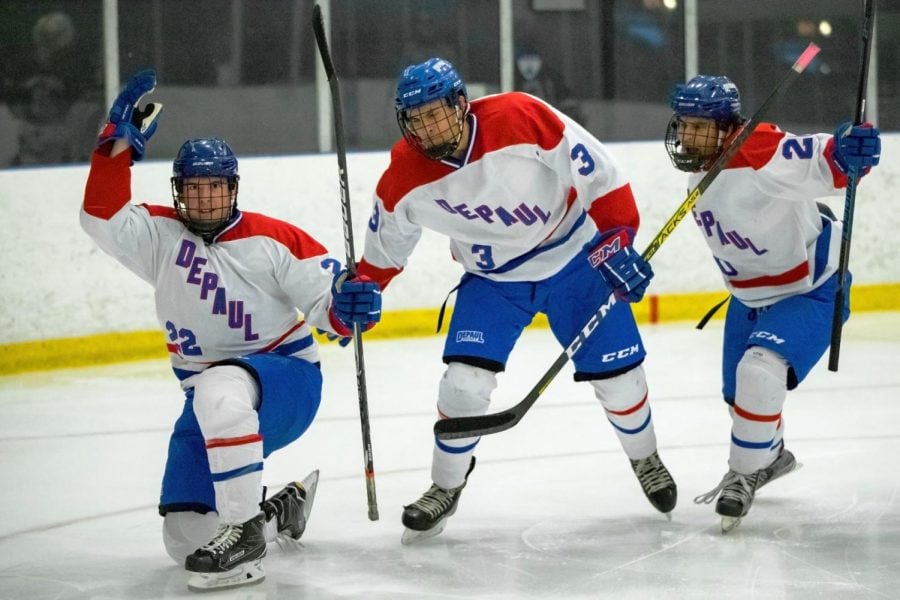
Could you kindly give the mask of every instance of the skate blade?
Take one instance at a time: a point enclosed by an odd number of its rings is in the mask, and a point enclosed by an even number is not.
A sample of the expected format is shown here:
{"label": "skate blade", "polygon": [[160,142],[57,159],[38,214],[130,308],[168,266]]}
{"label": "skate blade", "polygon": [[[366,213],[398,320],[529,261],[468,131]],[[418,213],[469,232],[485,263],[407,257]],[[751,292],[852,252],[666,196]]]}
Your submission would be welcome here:
{"label": "skate blade", "polygon": [[721,521],[721,530],[723,534],[731,531],[737,527],[742,521],[742,517],[736,517],[722,516]]}
{"label": "skate blade", "polygon": [[401,545],[412,545],[436,536],[440,534],[445,528],[445,520],[443,520],[430,529],[422,531],[405,528],[401,538]]}
{"label": "skate blade", "polygon": [[308,520],[309,516],[311,512],[316,493],[319,476],[319,470],[316,469],[300,482],[306,494],[303,510],[304,521]]}
{"label": "skate blade", "polygon": [[196,592],[203,592],[233,588],[261,583],[265,578],[265,573],[260,559],[239,566],[234,569],[221,573],[192,573],[188,583],[188,590]]}
{"label": "skate blade", "polygon": [[319,475],[319,470],[314,470],[301,481],[295,483],[304,491],[302,515],[299,534],[295,537],[287,530],[278,533],[275,540],[280,549],[284,551],[294,551],[304,547],[300,540],[305,531],[312,508],[316,493]]}

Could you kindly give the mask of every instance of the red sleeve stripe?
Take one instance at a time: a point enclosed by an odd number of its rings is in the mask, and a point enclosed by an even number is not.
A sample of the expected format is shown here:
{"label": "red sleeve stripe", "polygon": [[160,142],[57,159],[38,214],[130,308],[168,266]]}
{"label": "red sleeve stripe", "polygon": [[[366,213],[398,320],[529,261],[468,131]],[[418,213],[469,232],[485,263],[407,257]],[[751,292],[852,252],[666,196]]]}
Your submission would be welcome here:
{"label": "red sleeve stripe", "polygon": [[765,276],[744,280],[739,280],[729,279],[729,283],[736,289],[740,289],[781,286],[793,283],[808,276],[809,274],[809,265],[806,261],[791,269],[780,274],[772,276]]}
{"label": "red sleeve stripe", "polygon": [[773,124],[769,123],[760,123],[735,155],[725,168],[730,169],[750,167],[757,171],[771,160],[778,148],[779,144],[786,134]]}
{"label": "red sleeve stripe", "polygon": [[207,449],[245,445],[262,442],[263,437],[259,434],[253,434],[245,436],[228,438],[216,438],[207,440],[206,445]]}
{"label": "red sleeve stripe", "polygon": [[647,401],[648,396],[646,393],[642,400],[633,406],[629,408],[620,411],[616,411],[605,409],[608,414],[619,416],[625,416],[636,412],[643,408]]}
{"label": "red sleeve stripe", "polygon": [[741,408],[735,403],[734,408],[735,414],[743,419],[758,422],[770,422],[779,421],[781,417],[781,412],[773,415],[763,415],[750,412]]}
{"label": "red sleeve stripe", "polygon": [[130,150],[111,158],[96,150],[92,155],[90,171],[84,194],[83,208],[87,214],[104,220],[108,220],[126,205],[131,197],[131,177],[130,160],[131,154]]}
{"label": "red sleeve stripe", "polygon": [[638,228],[640,220],[634,196],[629,183],[611,191],[604,195],[593,200],[588,211],[589,214],[599,230],[603,232],[624,227],[636,232]]}
{"label": "red sleeve stripe", "polygon": [[404,269],[391,267],[385,268],[380,268],[373,265],[362,258],[357,265],[357,276],[366,276],[377,282],[383,291],[394,277],[395,277]]}

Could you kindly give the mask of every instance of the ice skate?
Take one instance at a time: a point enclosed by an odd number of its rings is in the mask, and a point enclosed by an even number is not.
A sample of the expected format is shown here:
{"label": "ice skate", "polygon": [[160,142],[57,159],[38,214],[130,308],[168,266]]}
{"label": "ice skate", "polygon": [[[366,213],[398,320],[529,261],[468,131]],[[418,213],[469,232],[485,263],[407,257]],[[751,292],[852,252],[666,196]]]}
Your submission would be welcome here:
{"label": "ice skate", "polygon": [[208,543],[186,558],[185,567],[191,574],[187,587],[193,591],[203,591],[223,589],[258,583],[264,580],[265,575],[261,560],[266,554],[266,542],[263,530],[266,515],[261,512],[253,518],[241,524],[220,524],[215,537]]}
{"label": "ice skate", "polygon": [[315,470],[300,482],[293,482],[260,504],[261,508],[265,514],[267,521],[276,520],[278,537],[295,541],[299,540],[304,532],[312,509],[318,483],[319,471]]}
{"label": "ice skate", "polygon": [[723,533],[727,533],[739,525],[743,517],[747,515],[751,507],[761,473],[766,469],[761,469],[751,474],[741,474],[730,469],[716,488],[695,498],[694,503],[710,503],[719,495],[716,505],[716,513],[721,516],[721,529]]}
{"label": "ice skate", "polygon": [[668,515],[676,505],[677,499],[677,487],[669,472],[658,456],[658,452],[654,451],[651,455],[643,459],[629,461],[648,500],[659,511]]}
{"label": "ice skate", "polygon": [[433,484],[423,495],[420,499],[405,507],[402,517],[402,523],[406,528],[400,541],[404,546],[438,535],[444,530],[447,519],[455,513],[461,493],[467,482],[467,478],[474,468],[476,459],[473,457],[462,485],[452,489],[445,489]]}
{"label": "ice skate", "polygon": [[797,469],[801,466],[796,460],[793,454],[785,448],[782,442],[782,446],[776,459],[769,466],[762,469],[759,475],[759,480],[757,485],[757,489],[761,488],[768,483],[785,475]]}

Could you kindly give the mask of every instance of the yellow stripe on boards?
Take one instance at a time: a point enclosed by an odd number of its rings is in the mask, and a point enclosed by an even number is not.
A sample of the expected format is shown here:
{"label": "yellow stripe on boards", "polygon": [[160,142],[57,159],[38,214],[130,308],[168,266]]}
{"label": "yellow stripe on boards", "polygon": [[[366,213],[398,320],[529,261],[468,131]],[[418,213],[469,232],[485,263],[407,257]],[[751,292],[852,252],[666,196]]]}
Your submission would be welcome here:
{"label": "yellow stripe on boards", "polygon": [[[135,331],[101,334],[79,337],[20,342],[0,345],[0,375],[151,359],[165,359],[167,355],[164,335],[158,331]],[[669,323],[679,321],[699,321],[712,306],[727,296],[725,291],[648,296],[640,303],[632,305],[638,323]],[[366,340],[388,340],[435,335],[439,308],[386,311],[380,325],[364,335]],[[886,311],[900,311],[900,282],[890,284],[854,285],[851,291],[851,310],[855,312]],[[531,328],[548,328],[545,315],[536,315]],[[446,330],[452,312],[449,308],[445,314],[442,335]],[[722,319],[725,313],[724,306],[713,319]],[[316,335],[323,342],[324,336]]]}

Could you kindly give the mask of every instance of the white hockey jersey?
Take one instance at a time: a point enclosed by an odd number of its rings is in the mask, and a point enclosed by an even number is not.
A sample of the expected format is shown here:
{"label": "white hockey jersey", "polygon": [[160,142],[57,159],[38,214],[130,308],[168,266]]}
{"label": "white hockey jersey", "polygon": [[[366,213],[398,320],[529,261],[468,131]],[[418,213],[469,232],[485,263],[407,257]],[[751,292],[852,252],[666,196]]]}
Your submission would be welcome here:
{"label": "white hockey jersey", "polygon": [[424,157],[402,138],[393,146],[390,164],[378,183],[359,272],[385,285],[404,268],[421,235],[423,227],[449,236],[451,255],[467,271],[497,281],[537,281],[555,274],[601,231],[625,228],[633,235],[640,221],[629,183],[606,148],[574,121],[533,96],[515,92],[485,97],[471,102],[469,116],[470,136],[466,154],[461,160],[447,159],[436,161]]}
{"label": "white hockey jersey", "polygon": [[266,351],[299,357],[312,362],[318,361],[318,348],[309,325],[335,331],[329,317],[333,270],[341,267],[317,241],[293,225],[260,214],[244,212],[209,245],[182,225],[173,206],[137,205],[130,203],[130,153],[126,151],[111,159],[95,152],[81,212],[81,225],[103,250],[154,287],[157,318],[164,332],[173,369],[181,381],[220,360]]}
{"label": "white hockey jersey", "polygon": [[[841,237],[841,222],[832,222],[825,227],[816,202],[817,198],[836,195],[847,183],[847,178],[835,167],[832,159],[833,141],[830,134],[798,136],[781,131],[774,124],[762,123],[750,136],[734,158],[700,197],[693,210],[693,216],[711,250],[729,291],[746,305],[756,307],[768,305],[790,296],[806,293],[822,284],[838,267]],[[693,173],[689,183],[692,190],[705,173]]]}

